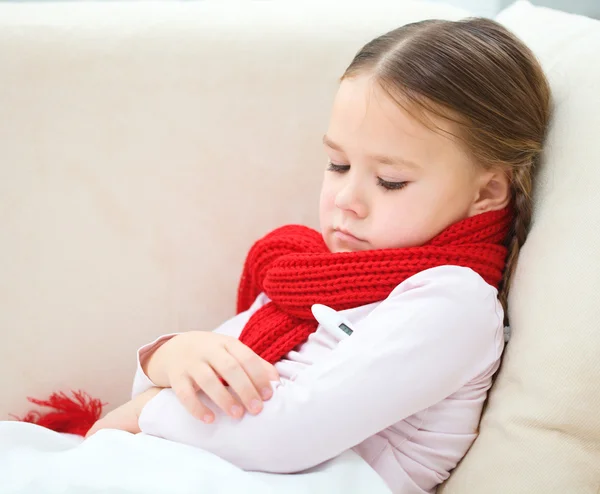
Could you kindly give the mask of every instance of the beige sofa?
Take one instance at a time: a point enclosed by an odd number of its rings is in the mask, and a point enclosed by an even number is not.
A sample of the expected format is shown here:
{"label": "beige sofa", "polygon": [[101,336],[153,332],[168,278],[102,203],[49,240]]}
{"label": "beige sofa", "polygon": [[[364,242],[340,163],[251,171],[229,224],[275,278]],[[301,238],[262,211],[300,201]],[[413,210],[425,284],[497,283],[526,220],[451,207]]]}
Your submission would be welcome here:
{"label": "beige sofa", "polygon": [[[53,390],[84,389],[110,403],[108,409],[128,399],[136,347],[166,332],[212,328],[235,312],[235,291],[245,252],[257,237],[283,223],[317,224],[316,207],[324,156],[320,143],[338,78],[358,47],[376,35],[404,23],[430,17],[457,19],[469,13],[443,4],[420,2],[305,3],[295,2],[207,2],[188,2],[0,4],[0,247],[0,420],[30,409],[25,396],[45,397]],[[518,3],[498,18],[531,45],[546,69],[555,95],[556,110],[535,198],[534,225],[522,256],[510,302],[513,335],[483,420],[479,439],[442,490],[443,494],[600,493],[600,202],[600,22]]]}

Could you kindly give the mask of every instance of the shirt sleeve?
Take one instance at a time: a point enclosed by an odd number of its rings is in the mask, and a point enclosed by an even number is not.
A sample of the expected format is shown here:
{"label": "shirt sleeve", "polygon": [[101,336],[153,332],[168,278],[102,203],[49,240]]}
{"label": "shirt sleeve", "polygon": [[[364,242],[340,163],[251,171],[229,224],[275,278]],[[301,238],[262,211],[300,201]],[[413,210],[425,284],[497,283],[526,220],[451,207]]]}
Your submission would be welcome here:
{"label": "shirt sleeve", "polygon": [[502,332],[502,316],[497,299],[497,292],[468,268],[444,267],[449,269],[427,270],[405,281],[363,319],[354,325],[354,334],[346,337],[324,358],[299,373],[293,380],[272,384],[275,393],[258,416],[247,414],[240,420],[234,420],[211,406],[218,419],[212,424],[205,424],[189,415],[170,389],[163,390],[146,405],[139,419],[142,432],[205,449],[243,469],[279,473],[293,473],[312,467],[336,456],[401,420],[448,397],[478,375],[484,373],[499,356],[498,331]]}
{"label": "shirt sleeve", "polygon": [[[172,333],[161,336],[152,342],[138,349],[137,354],[137,365],[136,372],[134,377],[131,396],[133,398],[139,394],[157,385],[144,373],[141,364],[146,356],[173,337],[181,333]],[[249,319],[257,310],[270,301],[266,294],[261,293],[248,310],[242,312],[227,320],[212,332],[227,335],[238,339],[246,323]]]}

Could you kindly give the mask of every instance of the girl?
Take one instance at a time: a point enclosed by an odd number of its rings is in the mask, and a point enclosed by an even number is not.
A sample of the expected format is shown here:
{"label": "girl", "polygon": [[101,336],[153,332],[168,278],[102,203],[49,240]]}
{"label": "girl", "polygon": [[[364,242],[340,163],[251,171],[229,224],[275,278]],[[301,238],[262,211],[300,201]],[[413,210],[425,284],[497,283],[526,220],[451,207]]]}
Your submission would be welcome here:
{"label": "girl", "polygon": [[[539,65],[527,47],[493,20],[477,18],[455,22],[431,20],[406,25],[376,38],[361,49],[341,78],[324,144],[328,159],[320,200],[320,233],[297,224],[276,229],[254,244],[247,257],[238,294],[238,314],[214,331],[168,335],[141,349],[132,400],[96,423],[87,436],[105,427],[146,433],[204,448],[244,469],[286,473],[307,469],[352,448],[381,475],[394,493],[430,493],[445,480],[476,438],[482,408],[504,349],[503,331],[508,290],[531,219],[532,174],[540,156],[550,113],[550,89]],[[318,323],[310,310],[317,303],[338,310],[355,332],[351,334]]]}

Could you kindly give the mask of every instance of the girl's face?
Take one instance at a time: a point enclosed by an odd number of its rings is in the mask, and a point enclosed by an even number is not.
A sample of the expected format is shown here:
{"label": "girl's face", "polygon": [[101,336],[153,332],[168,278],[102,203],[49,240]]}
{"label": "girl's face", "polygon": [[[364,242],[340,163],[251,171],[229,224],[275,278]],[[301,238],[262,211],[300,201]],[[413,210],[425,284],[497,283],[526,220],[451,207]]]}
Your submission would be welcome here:
{"label": "girl's face", "polygon": [[[463,149],[445,133],[431,131],[398,105],[367,75],[342,80],[334,102],[330,123],[324,139],[325,150],[329,158],[323,180],[320,201],[320,224],[323,237],[331,252],[339,252],[417,246],[424,244],[453,223],[484,211],[477,207],[484,176],[483,170],[473,164]],[[444,130],[452,130],[447,122],[430,118]]]}

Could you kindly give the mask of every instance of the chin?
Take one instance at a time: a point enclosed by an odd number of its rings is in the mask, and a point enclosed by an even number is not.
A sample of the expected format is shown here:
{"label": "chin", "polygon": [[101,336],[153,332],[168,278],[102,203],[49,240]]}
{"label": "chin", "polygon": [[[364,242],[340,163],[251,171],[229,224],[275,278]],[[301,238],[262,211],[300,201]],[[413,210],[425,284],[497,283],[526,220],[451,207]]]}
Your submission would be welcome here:
{"label": "chin", "polygon": [[334,238],[330,237],[329,238],[324,236],[323,239],[328,249],[331,253],[350,252],[351,250],[337,244]]}

